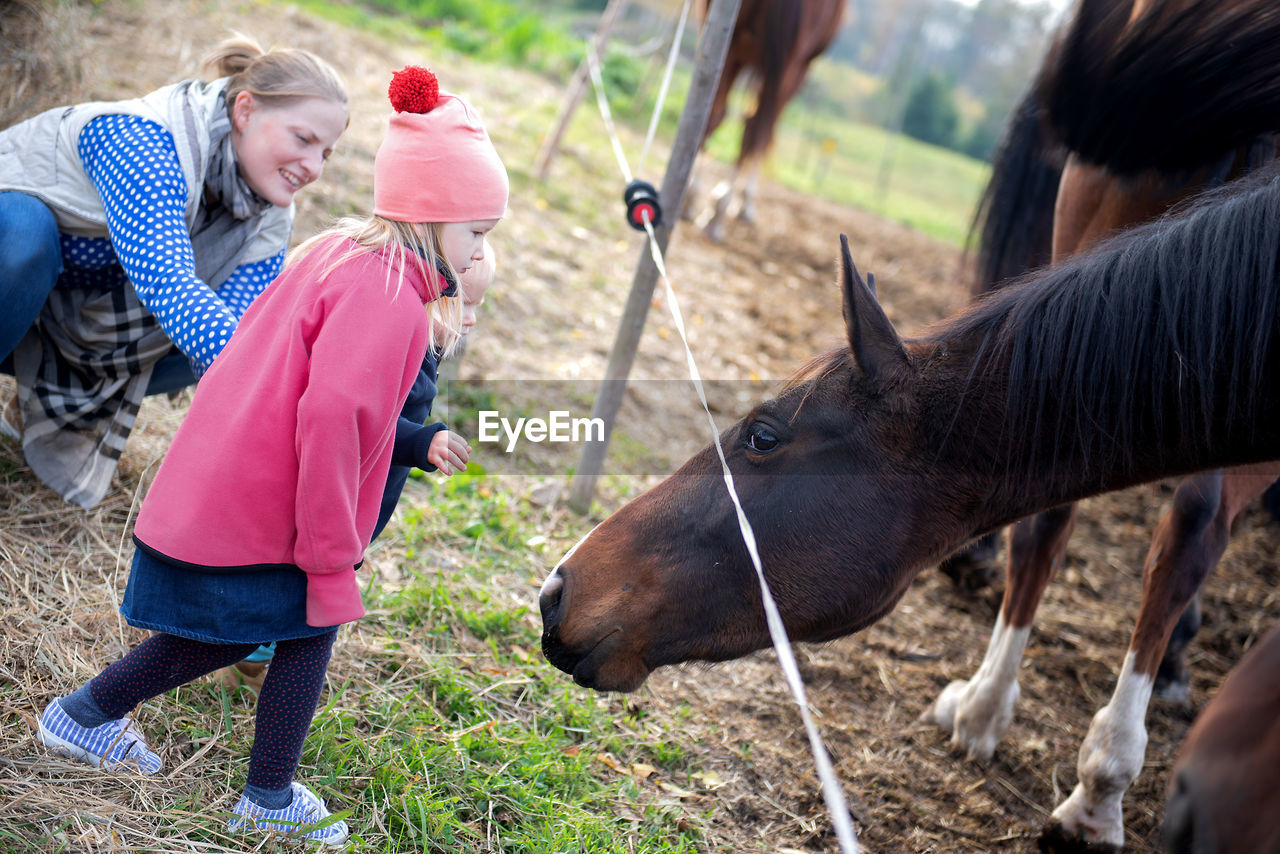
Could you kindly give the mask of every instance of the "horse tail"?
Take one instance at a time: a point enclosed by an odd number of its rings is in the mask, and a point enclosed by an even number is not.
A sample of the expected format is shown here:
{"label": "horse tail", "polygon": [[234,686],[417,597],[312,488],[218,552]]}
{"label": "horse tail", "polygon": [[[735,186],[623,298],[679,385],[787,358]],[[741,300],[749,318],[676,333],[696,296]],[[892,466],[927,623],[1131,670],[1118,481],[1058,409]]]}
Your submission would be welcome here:
{"label": "horse tail", "polygon": [[789,64],[796,61],[805,3],[788,0],[765,0],[762,23],[757,31],[760,37],[758,95],[755,110],[746,120],[738,160],[740,166],[753,159],[763,156],[771,144],[775,125],[785,105],[783,86]]}
{"label": "horse tail", "polygon": [[1052,51],[1040,80],[1041,96],[1053,134],[1081,158],[1123,176],[1151,169],[1171,174],[1185,173],[1219,159],[1262,136],[1280,129],[1280,14],[1275,13],[1274,0],[1168,0],[1154,3],[1134,18],[1132,0],[1081,0],[1075,17]]}
{"label": "horse tail", "polygon": [[1004,282],[1048,263],[1050,259],[1054,209],[1064,158],[1063,150],[1050,136],[1044,124],[1038,93],[1033,86],[1013,110],[994,158],[991,177],[980,200],[969,234],[969,244],[977,243],[977,262],[970,293],[974,296],[996,289]]}

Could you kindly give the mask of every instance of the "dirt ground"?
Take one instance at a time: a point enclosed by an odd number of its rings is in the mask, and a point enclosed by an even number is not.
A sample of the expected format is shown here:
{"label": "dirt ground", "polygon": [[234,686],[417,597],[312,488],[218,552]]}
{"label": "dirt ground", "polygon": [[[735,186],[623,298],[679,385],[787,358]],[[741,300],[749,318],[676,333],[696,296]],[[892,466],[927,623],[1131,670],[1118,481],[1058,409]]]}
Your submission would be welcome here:
{"label": "dirt ground", "polygon": [[[1170,484],[1158,484],[1086,501],[1059,580],[1050,587],[1029,644],[1016,719],[992,761],[981,765],[951,754],[945,734],[916,720],[950,679],[969,678],[980,662],[995,614],[994,595],[963,595],[939,572],[925,571],[893,614],[858,636],[797,650],[812,708],[849,797],[863,845],[872,852],[1030,851],[1045,817],[1076,783],[1075,755],[1093,712],[1105,702],[1119,669],[1139,596],[1140,566],[1155,523],[1169,502]],[[503,272],[460,369],[463,380],[592,379],[601,376],[641,244],[621,221],[620,188],[591,103],[585,105],[548,186],[538,187],[527,177],[535,146],[563,95],[560,83],[525,72],[492,70],[455,57],[436,58],[447,87],[463,90],[481,106],[513,173],[512,213],[493,237]],[[958,308],[967,298],[958,251],[858,210],[802,197],[766,181],[757,225],[736,224],[721,246],[682,226],[667,256],[700,369],[708,378],[766,384],[787,375],[801,360],[839,342],[843,333],[835,271],[839,233],[849,234],[858,266],[875,273],[888,314],[905,334]],[[354,92],[352,127],[324,182],[306,193],[298,233],[306,235],[331,211],[355,211],[367,202],[388,67],[420,59],[421,48],[348,33],[283,5],[104,0],[83,20],[87,84],[97,97],[118,97],[190,72],[199,55],[229,26],[316,50],[340,64]],[[683,725],[702,752],[696,759],[726,782],[704,805],[722,845],[738,851],[831,851],[835,846],[801,724],[771,652],[737,662],[666,669],[625,701],[658,716],[689,702],[694,712]],[[1205,593],[1205,625],[1193,646],[1190,706],[1153,702],[1145,770],[1126,799],[1125,823],[1132,851],[1154,851],[1168,769],[1188,724],[1244,649],[1279,618],[1276,526],[1257,508],[1247,512]],[[672,466],[708,440],[706,423],[690,395],[676,409],[640,390],[628,395],[625,409],[662,423],[661,458]],[[688,375],[664,298],[657,296],[632,377],[676,381]],[[142,440],[172,429],[172,420],[153,412],[141,427]],[[132,450],[122,464],[131,470],[149,465],[155,453]]]}

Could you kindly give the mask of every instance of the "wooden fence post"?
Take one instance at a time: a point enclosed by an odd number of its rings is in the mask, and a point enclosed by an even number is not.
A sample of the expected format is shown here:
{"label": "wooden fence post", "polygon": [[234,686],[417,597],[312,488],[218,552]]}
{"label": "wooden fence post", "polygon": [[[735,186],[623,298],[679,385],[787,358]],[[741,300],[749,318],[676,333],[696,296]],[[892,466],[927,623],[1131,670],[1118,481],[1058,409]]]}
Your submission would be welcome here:
{"label": "wooden fence post", "polygon": [[[555,125],[544,141],[536,159],[534,172],[537,182],[545,181],[551,162],[557,153],[563,136],[586,91],[590,65],[588,57],[584,57],[571,79]],[[597,63],[603,63],[604,49],[615,24],[630,0],[609,0],[595,35],[587,47]]]}
{"label": "wooden fence post", "polygon": [[[663,210],[667,212],[663,224],[654,229],[660,250],[666,251],[672,226],[678,217],[694,161],[701,146],[713,99],[738,13],[740,0],[713,0],[699,40],[693,75],[659,196]],[[647,243],[643,246],[603,380],[594,403],[592,417],[602,419],[605,425],[604,441],[585,444],[571,484],[569,506],[580,514],[588,511],[602,469],[612,431],[620,407],[659,273]]]}

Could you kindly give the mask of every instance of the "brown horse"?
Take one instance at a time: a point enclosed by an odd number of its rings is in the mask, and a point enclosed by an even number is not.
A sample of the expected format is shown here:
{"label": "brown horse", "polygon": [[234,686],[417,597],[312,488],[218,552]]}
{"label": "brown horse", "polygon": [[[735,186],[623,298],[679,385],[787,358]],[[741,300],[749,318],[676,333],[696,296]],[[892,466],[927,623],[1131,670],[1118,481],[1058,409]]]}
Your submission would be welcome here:
{"label": "brown horse", "polygon": [[[917,572],[970,539],[1016,519],[1084,497],[1180,473],[1280,459],[1280,179],[1269,176],[1241,182],[1176,217],[1133,229],[1018,284],[1003,288],[914,340],[902,341],[854,269],[846,244],[842,267],[848,347],[816,358],[781,391],[722,434],[727,460],[787,631],[797,641],[826,641],[868,626],[894,608]],[[707,447],[666,480],[600,523],[551,573],[541,591],[544,655],[580,684],[600,690],[634,690],[655,667],[687,660],[733,659],[770,644],[759,590],[713,450]]]}
{"label": "brown horse", "polygon": [[[1228,76],[1233,49],[1255,50],[1255,39],[1280,34],[1256,3],[1088,2],[1080,4],[1078,15],[1048,59],[1035,96],[1044,100],[1048,120],[1070,151],[1057,187],[1049,255],[1054,262],[1088,248],[1107,236],[1161,214],[1194,193],[1243,175],[1275,157],[1273,117],[1235,113],[1241,102],[1231,100],[1238,81]],[[1242,509],[1280,475],[1280,466],[1272,463],[1235,470],[1206,472],[1184,481],[1156,532],[1145,563],[1143,598],[1127,656],[1111,701],[1097,714],[1080,749],[1077,787],[1056,810],[1045,844],[1073,844],[1080,839],[1119,846],[1123,843],[1122,796],[1141,770],[1146,741],[1145,712],[1152,692],[1185,699],[1190,688],[1182,651],[1199,624],[1199,608],[1193,597],[1226,548],[1232,524]],[[1075,505],[1064,505],[1017,524],[1011,537],[1005,594],[1000,617],[982,666],[970,680],[951,683],[924,717],[951,732],[953,745],[975,758],[988,759],[1008,728],[1018,696],[1017,671],[1038,603],[1064,556],[1075,517]],[[1192,101],[1212,93],[1213,148],[1198,127],[1188,129],[1185,111],[1168,116],[1176,122],[1153,126],[1143,110],[1167,92]],[[1006,239],[999,206],[991,205],[987,216],[1000,240]],[[1005,218],[1026,219],[1024,197],[1017,208],[1005,208]],[[1280,70],[1275,51],[1254,57]],[[1044,228],[1031,217],[1027,230]],[[1187,89],[1193,79],[1202,89]]]}
{"label": "brown horse", "polygon": [[[742,193],[742,204],[738,217],[749,222],[755,218],[755,198],[760,167],[771,146],[776,125],[786,105],[801,88],[811,63],[831,45],[839,31],[846,0],[742,0],[715,94],[703,142],[719,127],[727,113],[730,91],[741,73],[752,76],[757,99],[753,113],[745,119],[741,144],[731,180],[716,189],[714,211],[705,231],[716,242],[723,240],[729,208],[736,194]],[[701,13],[705,19],[710,0],[704,0]]]}
{"label": "brown horse", "polygon": [[1280,717],[1280,629],[1273,629],[1239,661],[1197,720],[1184,741],[1172,771],[1162,835],[1169,854],[1253,854],[1280,851]]}
{"label": "brown horse", "polygon": [[[1275,156],[1274,136],[1245,137],[1278,126],[1272,117],[1234,113],[1233,86],[1213,64],[1232,54],[1232,43],[1254,50],[1262,8],[1255,3],[1090,2],[1080,5],[1078,15],[1046,62],[1041,82],[1017,114],[984,203],[986,214],[980,279],[989,291],[1018,269],[1009,259],[1058,260],[1085,249],[1108,235],[1157,216],[1194,193],[1246,173]],[[1080,750],[1077,787],[1056,810],[1045,844],[1073,844],[1080,839],[1120,845],[1123,840],[1121,805],[1124,792],[1141,769],[1146,740],[1144,717],[1151,693],[1185,699],[1190,691],[1183,651],[1200,624],[1195,592],[1222,555],[1237,514],[1280,473],[1280,466],[1268,464],[1241,470],[1203,473],[1183,482],[1155,535],[1145,563],[1143,599],[1125,663],[1110,703],[1099,712]],[[1018,667],[1038,603],[1064,556],[1076,513],[1070,504],[1021,522],[1013,529],[1001,615],[982,666],[971,679],[950,684],[924,718],[951,732],[953,745],[975,758],[989,758],[1008,728],[1018,696]],[[1201,127],[1189,127],[1183,112],[1169,116],[1177,122],[1152,126],[1142,110],[1169,90],[1193,101],[1208,91],[1187,90],[1188,77],[1221,94],[1209,99],[1219,113],[1204,117],[1214,127],[1216,149],[1206,142]],[[1041,113],[1066,145],[1044,136]],[[1072,148],[1064,163],[1044,150]],[[1053,211],[1053,217],[1027,217],[1027,211]],[[1015,155],[1013,169],[1002,162],[1009,152]],[[1005,171],[1013,189],[1001,187]],[[1058,171],[1057,184],[1043,177]],[[1274,51],[1261,59],[1275,63]]]}
{"label": "brown horse", "polygon": [[[1094,76],[1072,87],[1047,83],[1037,93],[1069,102],[1051,106],[1050,114],[1070,117],[1064,139],[1084,152],[1067,162],[1057,199],[1054,254],[1062,259],[1133,223],[1152,218],[1197,188],[1212,186],[1247,170],[1274,153],[1274,140],[1255,136],[1276,126],[1279,21],[1258,3],[1193,4],[1170,2],[1147,6],[1086,0],[1074,25],[1061,42],[1052,68],[1062,80]],[[1143,605],[1113,701],[1099,713],[1081,750],[1079,787],[1055,813],[1062,826],[1059,836],[1118,844],[1124,839],[1120,808],[1123,793],[1140,769],[1146,738],[1143,720],[1157,665],[1174,621],[1223,551],[1233,516],[1276,475],[1274,466],[1248,472],[1205,475],[1182,486],[1149,554]],[[1013,538],[1009,588],[986,659],[975,678],[949,687],[927,716],[952,731],[954,743],[974,756],[989,756],[1010,722],[1018,691],[1016,673],[1035,607],[1064,549],[1075,511],[1067,505],[1020,525]],[[1157,103],[1163,95],[1160,80],[1172,80],[1175,93],[1193,105],[1155,125],[1131,97]],[[1027,187],[1055,187],[1048,178],[1061,166],[1053,163],[1017,173],[1030,178],[1015,189],[1025,197]],[[1103,150],[1115,150],[1119,179],[1084,160],[1097,160]],[[1022,200],[1006,206],[1020,216],[1042,208]],[[1024,105],[1030,128],[1039,129],[1037,107]],[[1131,171],[1141,151],[1156,168]],[[1023,248],[1045,252],[1044,241],[1032,240]],[[685,657],[712,658],[721,653],[690,651]],[[1215,158],[1205,155],[1210,137],[1219,147]],[[1121,123],[1131,114],[1145,124],[1134,128]],[[1069,75],[1063,70],[1081,65],[1082,54],[1092,61]],[[1183,128],[1188,113],[1197,120],[1190,130]]]}

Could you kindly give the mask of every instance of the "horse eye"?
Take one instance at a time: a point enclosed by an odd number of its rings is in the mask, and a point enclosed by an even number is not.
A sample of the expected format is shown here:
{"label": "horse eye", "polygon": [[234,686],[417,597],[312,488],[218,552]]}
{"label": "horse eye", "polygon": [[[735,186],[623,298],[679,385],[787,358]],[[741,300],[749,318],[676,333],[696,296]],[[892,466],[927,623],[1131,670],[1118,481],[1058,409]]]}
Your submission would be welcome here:
{"label": "horse eye", "polygon": [[747,439],[747,445],[754,451],[758,453],[768,453],[774,450],[779,445],[779,440],[772,430],[761,424],[755,424],[750,427]]}

